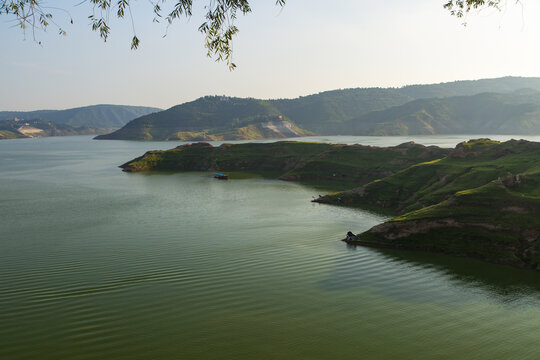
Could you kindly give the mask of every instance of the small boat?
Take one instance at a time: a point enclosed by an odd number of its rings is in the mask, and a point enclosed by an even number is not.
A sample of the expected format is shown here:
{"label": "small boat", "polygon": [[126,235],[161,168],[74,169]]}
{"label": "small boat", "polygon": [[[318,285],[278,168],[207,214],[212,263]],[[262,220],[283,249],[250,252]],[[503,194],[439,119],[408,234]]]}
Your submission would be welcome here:
{"label": "small boat", "polygon": [[228,180],[229,176],[225,174],[219,173],[215,173],[214,178],[222,180]]}

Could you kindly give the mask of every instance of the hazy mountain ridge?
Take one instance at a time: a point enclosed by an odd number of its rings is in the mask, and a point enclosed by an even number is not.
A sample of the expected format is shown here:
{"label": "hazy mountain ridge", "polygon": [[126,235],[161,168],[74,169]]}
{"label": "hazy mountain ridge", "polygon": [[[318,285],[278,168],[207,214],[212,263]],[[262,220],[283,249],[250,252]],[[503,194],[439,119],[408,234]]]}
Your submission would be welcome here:
{"label": "hazy mountain ridge", "polygon": [[109,129],[120,128],[132,120],[141,116],[154,112],[161,111],[162,109],[151,107],[120,105],[93,105],[89,106],[61,110],[49,110],[23,111],[0,111],[0,120],[14,120],[15,118],[25,120],[41,119],[51,121],[56,124],[66,124],[75,127],[88,126],[86,127]]}
{"label": "hazy mountain ridge", "polygon": [[451,82],[446,82],[437,84],[419,85],[409,85],[399,88],[400,92],[415,99],[421,99],[439,97],[447,97],[473,95],[487,92],[506,93],[513,92],[522,89],[533,89],[540,92],[540,77],[521,77],[507,76],[507,77],[473,80],[462,80]]}
{"label": "hazy mountain ridge", "polygon": [[405,104],[411,101],[420,99],[439,98],[474,95],[487,92],[502,93],[514,92],[523,89],[530,89],[534,91],[540,91],[540,78],[508,77],[503,78],[472,80],[458,81],[435,84],[417,85],[409,85],[399,88],[363,88],[332,90],[293,99],[284,99],[270,100],[281,112],[300,126],[310,131],[327,135],[349,133],[349,129],[338,125],[371,112]]}
{"label": "hazy mountain ridge", "polygon": [[498,93],[485,93],[469,96],[464,96],[415,100],[406,104],[366,114],[358,118],[342,124],[343,130],[355,135],[400,135],[423,134],[523,134],[540,133],[540,92],[532,91],[518,91],[506,94]]}
{"label": "hazy mountain ridge", "polygon": [[[222,140],[272,138],[284,137],[279,134],[265,133],[263,124],[276,120],[280,126],[293,127],[298,137],[309,134],[334,135],[393,135],[416,134],[487,133],[540,133],[540,124],[536,119],[536,108],[539,104],[540,78],[505,77],[496,79],[488,79],[425,85],[412,85],[399,88],[365,88],[334,90],[292,99],[263,100],[251,98],[238,98],[222,96],[208,96],[136,119],[110,135],[97,137],[101,139],[163,140]],[[481,94],[488,91],[492,94]]]}
{"label": "hazy mountain ridge", "polygon": [[333,134],[337,134],[341,131],[338,126],[341,123],[350,119],[369,112],[403,104],[415,99],[404,94],[398,89],[372,88],[359,88],[353,89],[333,90],[294,99],[288,99],[268,100],[286,116],[291,119],[300,126],[316,133]]}

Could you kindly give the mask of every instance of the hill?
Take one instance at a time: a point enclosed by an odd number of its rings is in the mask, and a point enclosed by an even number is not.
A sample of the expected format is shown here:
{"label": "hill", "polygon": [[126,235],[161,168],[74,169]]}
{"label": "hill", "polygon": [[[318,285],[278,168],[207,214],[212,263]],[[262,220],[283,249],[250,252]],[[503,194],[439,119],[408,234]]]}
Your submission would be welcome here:
{"label": "hill", "polygon": [[509,173],[519,174],[537,166],[538,159],[540,159],[540,143],[530,142],[522,140],[513,140],[502,143],[485,138],[458,144],[454,150],[447,156],[438,160],[416,164],[393,175],[351,190],[326,196],[316,201],[328,203],[343,204],[362,207],[373,207],[381,209],[392,209],[398,214],[423,208],[446,200],[458,191],[473,188],[484,185],[490,181],[504,176]]}
{"label": "hill", "polygon": [[346,121],[372,111],[381,110],[390,107],[403,104],[415,99],[396,89],[370,88],[353,89],[335,90],[293,99],[287,99],[269,100],[279,111],[292,120],[298,125],[315,133],[322,134],[340,134],[342,130],[339,125]]}
{"label": "hill", "polygon": [[90,106],[62,110],[41,110],[25,112],[13,111],[0,111],[0,120],[14,120],[15,118],[23,120],[28,120],[39,119],[48,120],[56,124],[65,124],[74,127],[79,127],[83,126],[95,128],[112,129],[121,127],[130,121],[143,115],[162,110],[158,108],[135,106],[113,105],[94,105]]}
{"label": "hill", "polygon": [[[390,193],[406,194],[396,202],[401,209],[405,208],[405,213],[352,238],[347,242],[365,245],[440,252],[453,255],[474,257],[493,262],[540,270],[540,219],[537,215],[540,210],[540,168],[537,163],[540,158],[540,144],[523,141],[511,141],[504,143],[478,140],[461,144],[445,159],[435,162],[417,165],[378,182],[369,184],[364,189],[364,194],[378,192],[383,199],[389,200]],[[357,204],[363,203],[363,195],[357,193],[356,200]],[[376,196],[367,194],[366,201],[371,204]]]}
{"label": "hill", "polygon": [[415,144],[406,143],[398,146],[385,148],[359,145],[337,145],[324,143],[288,142],[264,143],[226,144],[216,147],[206,143],[198,143],[183,145],[169,151],[152,151],[121,166],[126,172],[153,171],[209,171],[232,172],[252,172],[284,180],[292,180],[334,188],[347,188],[364,184],[381,177],[387,176],[416,163],[421,159],[427,161],[440,158],[448,154],[449,150]]}
{"label": "hill", "polygon": [[0,139],[32,138],[33,137],[61,136],[78,135],[101,134],[106,131],[103,129],[97,129],[85,126],[79,127],[75,127],[64,124],[56,124],[48,120],[34,119],[32,120],[0,120]]}
{"label": "hill", "polygon": [[[459,96],[469,96],[488,92],[499,93],[509,93],[524,89],[529,89],[533,91],[540,91],[540,78],[508,77],[503,78],[459,81],[438,84],[416,85],[411,85],[398,88],[363,88],[335,90],[293,99],[270,100],[283,114],[305,129],[316,133],[329,135],[336,134],[350,134],[355,129],[353,124],[348,123],[348,120],[355,119],[369,113],[405,104],[411,101],[420,99],[443,98]],[[399,128],[394,134],[401,134]]]}
{"label": "hill", "polygon": [[246,98],[235,98],[219,96],[207,96],[188,103],[176,106],[164,111],[144,116],[134,120],[122,128],[110,134],[96,137],[96,139],[160,140],[224,140],[275,138],[283,138],[308,135],[312,133],[302,129],[283,116],[279,110],[268,101]]}
{"label": "hill", "polygon": [[415,100],[405,104],[366,114],[356,119],[342,123],[343,129],[354,135],[401,135],[424,134],[540,134],[540,92],[532,90],[527,91],[523,90],[505,94],[495,93],[485,93],[477,95]]}

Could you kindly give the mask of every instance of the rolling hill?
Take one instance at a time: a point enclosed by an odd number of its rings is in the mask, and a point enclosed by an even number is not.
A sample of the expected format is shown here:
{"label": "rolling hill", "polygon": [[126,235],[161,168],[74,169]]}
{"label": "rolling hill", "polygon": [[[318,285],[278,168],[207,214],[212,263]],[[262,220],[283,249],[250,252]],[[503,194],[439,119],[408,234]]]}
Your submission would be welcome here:
{"label": "rolling hill", "polygon": [[276,107],[282,113],[300,126],[310,131],[320,134],[340,134],[340,129],[339,125],[350,119],[367,113],[373,111],[385,109],[389,107],[403,104],[415,99],[402,93],[397,89],[369,88],[361,89],[353,89],[335,90],[293,99],[287,99],[269,100],[268,102]]}
{"label": "rolling hill", "polygon": [[324,185],[334,189],[358,186],[405,169],[421,160],[426,161],[442,158],[451,150],[408,143],[392,147],[381,147],[286,141],[267,143],[222,144],[218,148],[206,143],[198,143],[182,145],[168,151],[151,151],[121,166],[125,172],[156,171],[212,171],[252,173],[263,173],[266,177],[292,181],[298,181],[309,184]]}
{"label": "rolling hill", "polygon": [[523,90],[505,94],[497,93],[485,93],[476,95],[415,100],[405,104],[366,114],[360,117],[341,124],[343,130],[350,134],[359,135],[400,135],[423,134],[540,134],[540,92],[532,90]]}
{"label": "rolling hill", "polygon": [[354,190],[335,194],[317,201],[361,206],[391,208],[402,214],[346,241],[364,245],[448,253],[452,255],[474,257],[492,262],[533,269],[540,270],[540,220],[537,215],[540,210],[540,169],[537,162],[540,157],[540,143],[513,140],[502,143],[483,138],[459,144],[447,157],[434,161],[419,164]]}
{"label": "rolling hill", "polygon": [[279,110],[268,101],[246,98],[235,98],[219,96],[207,96],[188,103],[176,106],[164,111],[144,116],[134,120],[122,128],[110,134],[96,137],[96,139],[160,140],[224,140],[275,138],[283,138],[308,135],[312,133],[302,129],[283,116]]}
{"label": "rolling hill", "polygon": [[436,84],[418,85],[411,85],[398,88],[367,88],[347,89],[328,91],[317,94],[291,99],[270,100],[282,113],[300,126],[310,131],[325,135],[350,134],[351,128],[347,126],[348,120],[358,118],[369,113],[405,104],[418,99],[443,98],[459,96],[469,96],[487,92],[502,93],[509,93],[524,89],[530,89],[534,91],[540,91],[540,78],[508,77],[503,78],[459,81]]}

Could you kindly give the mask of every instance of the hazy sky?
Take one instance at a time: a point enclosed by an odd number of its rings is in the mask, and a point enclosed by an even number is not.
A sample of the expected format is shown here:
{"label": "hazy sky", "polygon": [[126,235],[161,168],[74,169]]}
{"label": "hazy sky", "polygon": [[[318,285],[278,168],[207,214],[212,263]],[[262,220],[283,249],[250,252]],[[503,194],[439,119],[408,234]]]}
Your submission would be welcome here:
{"label": "hazy sky", "polygon": [[[217,63],[206,57],[202,35],[197,32],[203,13],[200,8],[190,20],[184,19],[171,26],[165,38],[165,25],[152,23],[151,5],[145,0],[132,0],[136,32],[142,42],[138,51],[129,50],[132,31],[130,21],[112,21],[112,35],[106,44],[90,28],[87,17],[91,12],[90,4],[84,3],[76,7],[80,0],[46,1],[51,6],[60,6],[70,11],[75,23],[70,26],[68,17],[58,12],[56,19],[69,32],[66,37],[58,36],[54,28],[36,35],[44,46],[34,43],[30,33],[25,34],[4,16],[0,16],[2,87],[0,91],[0,110],[60,109],[102,103],[156,106],[166,108],[207,95],[224,95],[263,98],[295,97],[332,89],[375,86],[384,87],[506,76],[540,76],[540,4],[536,1],[524,0],[523,8],[511,1],[503,12],[487,11],[468,15],[466,28],[442,7],[445,0],[387,0],[383,1],[347,0],[288,0],[284,9],[274,6],[274,0],[252,0],[253,13],[236,21],[241,31],[234,41],[234,60],[239,68],[231,73],[223,63]],[[208,0],[196,0],[204,5]]]}

